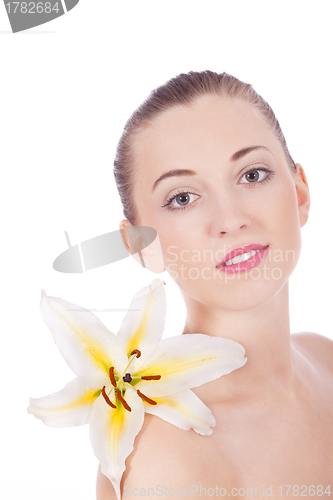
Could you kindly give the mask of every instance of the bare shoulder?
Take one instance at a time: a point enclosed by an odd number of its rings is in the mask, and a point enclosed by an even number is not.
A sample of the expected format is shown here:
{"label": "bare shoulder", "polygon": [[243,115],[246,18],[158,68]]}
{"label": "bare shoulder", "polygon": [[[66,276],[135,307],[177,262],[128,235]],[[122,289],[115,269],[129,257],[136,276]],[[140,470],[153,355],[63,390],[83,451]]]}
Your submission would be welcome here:
{"label": "bare shoulder", "polygon": [[306,357],[316,361],[320,363],[324,367],[328,369],[333,375],[333,341],[327,337],[316,333],[306,332],[291,334],[291,339],[294,344]]}
{"label": "bare shoulder", "polygon": [[[121,485],[122,497],[131,496],[149,497],[154,496],[190,496],[195,499],[201,497],[199,488],[207,488],[216,483],[217,475],[226,487],[232,482],[227,463],[223,465],[223,456],[216,461],[216,454],[211,436],[200,436],[191,430],[187,431],[181,430],[157,417],[146,413],[144,426],[135,441],[134,450],[126,462],[126,468]],[[117,500],[110,482],[99,471],[97,481],[97,500]]]}

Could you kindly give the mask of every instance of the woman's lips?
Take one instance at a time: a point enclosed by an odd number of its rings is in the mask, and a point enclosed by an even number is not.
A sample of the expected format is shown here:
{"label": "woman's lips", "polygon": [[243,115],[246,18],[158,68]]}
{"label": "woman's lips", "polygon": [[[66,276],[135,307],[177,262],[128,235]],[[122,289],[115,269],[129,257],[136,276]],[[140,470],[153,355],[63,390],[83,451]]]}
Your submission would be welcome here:
{"label": "woman's lips", "polygon": [[244,272],[248,271],[255,267],[267,256],[268,250],[269,245],[250,244],[231,251],[227,254],[224,260],[219,264],[216,267],[222,271],[229,273]]}

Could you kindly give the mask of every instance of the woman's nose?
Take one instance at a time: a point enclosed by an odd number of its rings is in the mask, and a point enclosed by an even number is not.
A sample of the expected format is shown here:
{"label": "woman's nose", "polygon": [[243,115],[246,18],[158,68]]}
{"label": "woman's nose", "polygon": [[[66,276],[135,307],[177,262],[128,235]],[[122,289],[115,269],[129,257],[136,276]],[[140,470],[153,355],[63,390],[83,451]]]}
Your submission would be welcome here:
{"label": "woman's nose", "polygon": [[242,231],[251,225],[251,220],[249,210],[243,201],[236,196],[223,197],[221,196],[210,210],[210,224],[209,222],[211,236],[218,238],[228,235],[236,235],[238,231]]}

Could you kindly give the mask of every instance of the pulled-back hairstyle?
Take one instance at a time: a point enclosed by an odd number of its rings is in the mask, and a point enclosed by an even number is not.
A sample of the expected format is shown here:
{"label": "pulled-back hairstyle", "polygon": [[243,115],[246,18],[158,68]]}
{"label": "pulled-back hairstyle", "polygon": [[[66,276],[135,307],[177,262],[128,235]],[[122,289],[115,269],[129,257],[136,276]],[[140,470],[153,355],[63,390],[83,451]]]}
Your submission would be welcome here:
{"label": "pulled-back hairstyle", "polygon": [[134,112],[127,122],[117,148],[114,164],[114,176],[123,207],[124,215],[132,225],[136,225],[138,221],[137,212],[134,204],[133,189],[135,174],[135,159],[133,153],[133,140],[153,119],[165,111],[177,105],[188,106],[196,99],[202,96],[209,95],[240,99],[254,106],[261,114],[275,134],[283,149],[292,169],[296,170],[295,164],[288,150],[285,138],[278,121],[271,107],[254,89],[251,85],[241,81],[235,77],[226,73],[216,73],[208,70],[201,72],[191,72],[179,75],[152,91],[148,97]]}

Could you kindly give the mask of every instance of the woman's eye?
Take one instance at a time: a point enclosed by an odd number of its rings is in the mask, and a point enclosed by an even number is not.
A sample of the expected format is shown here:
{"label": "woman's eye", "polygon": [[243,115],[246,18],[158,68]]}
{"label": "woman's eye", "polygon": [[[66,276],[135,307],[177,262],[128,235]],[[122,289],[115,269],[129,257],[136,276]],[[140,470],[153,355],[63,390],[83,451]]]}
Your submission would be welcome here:
{"label": "woman's eye", "polygon": [[172,209],[176,209],[185,208],[189,205],[194,201],[199,198],[199,196],[192,193],[187,192],[183,192],[176,195],[169,199],[163,207],[165,207],[172,210]]}
{"label": "woman's eye", "polygon": [[176,196],[173,201],[177,204],[181,206],[183,206],[189,204],[190,202],[191,197],[190,193],[183,193],[181,194]]}
{"label": "woman's eye", "polygon": [[241,183],[259,183],[269,179],[273,173],[273,172],[267,169],[252,169],[244,174],[241,178],[240,184]]}

